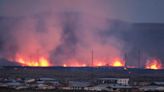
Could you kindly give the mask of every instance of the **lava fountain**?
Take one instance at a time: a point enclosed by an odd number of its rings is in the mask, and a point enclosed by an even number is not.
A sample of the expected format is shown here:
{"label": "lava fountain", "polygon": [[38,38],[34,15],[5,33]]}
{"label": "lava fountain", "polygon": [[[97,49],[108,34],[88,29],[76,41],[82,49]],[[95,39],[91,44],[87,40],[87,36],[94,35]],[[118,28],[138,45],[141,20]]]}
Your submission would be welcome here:
{"label": "lava fountain", "polygon": [[124,65],[124,61],[120,58],[116,57],[118,58],[114,58],[109,60],[104,59],[98,60],[98,59],[93,61],[95,62],[94,65],[95,66],[106,66],[119,67],[123,67]]}
{"label": "lava fountain", "polygon": [[145,68],[148,69],[162,69],[162,65],[159,59],[158,59],[152,58],[154,59],[149,59],[146,63],[146,64]]}
{"label": "lava fountain", "polygon": [[15,61],[22,65],[23,66],[37,66],[44,67],[51,66],[50,62],[49,61],[46,57],[42,56],[33,57],[35,56],[33,56],[29,57],[21,55],[17,55]]}
{"label": "lava fountain", "polygon": [[113,61],[112,66],[115,67],[123,67],[124,65],[123,59],[122,61],[120,58],[115,58]]}

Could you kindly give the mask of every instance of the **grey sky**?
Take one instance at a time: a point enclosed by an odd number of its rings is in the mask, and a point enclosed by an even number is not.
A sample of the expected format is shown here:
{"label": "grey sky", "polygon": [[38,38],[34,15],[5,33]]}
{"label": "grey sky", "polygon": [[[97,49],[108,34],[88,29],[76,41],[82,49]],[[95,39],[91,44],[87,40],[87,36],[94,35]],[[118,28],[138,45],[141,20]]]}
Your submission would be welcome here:
{"label": "grey sky", "polygon": [[[128,21],[133,22],[164,22],[164,0],[0,0],[0,16],[18,16],[35,14],[41,12],[52,10],[57,10],[59,6],[60,8],[65,7],[75,6],[76,7],[86,6],[90,6],[91,5],[87,2],[91,3],[97,7],[95,10],[99,9],[97,8],[101,8],[101,10],[103,10],[108,13],[109,18],[114,18]],[[78,4],[82,2],[81,6]],[[93,3],[97,2],[99,3],[95,4]]]}

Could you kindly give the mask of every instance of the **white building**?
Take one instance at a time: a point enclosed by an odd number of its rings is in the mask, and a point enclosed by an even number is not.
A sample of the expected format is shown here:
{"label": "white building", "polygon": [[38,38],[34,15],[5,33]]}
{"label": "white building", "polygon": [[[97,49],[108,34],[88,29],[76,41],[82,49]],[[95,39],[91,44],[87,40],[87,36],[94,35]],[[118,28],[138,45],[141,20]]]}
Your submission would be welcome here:
{"label": "white building", "polygon": [[86,87],[85,90],[96,91],[112,91],[109,87],[108,89],[109,85],[110,84],[98,84],[100,85],[96,85],[91,87]]}
{"label": "white building", "polygon": [[34,83],[36,81],[33,77],[32,79],[27,79],[23,82],[28,83]]}
{"label": "white building", "polygon": [[124,85],[126,85],[124,86],[129,85],[129,78],[100,78],[96,80],[96,83],[101,84],[115,84]]}
{"label": "white building", "polygon": [[118,78],[117,80],[117,84],[124,85],[129,85],[129,78]]}
{"label": "white building", "polygon": [[53,78],[38,78],[40,79],[36,81],[38,85],[39,84],[44,84],[49,83],[55,86],[59,86],[60,84],[58,80]]}

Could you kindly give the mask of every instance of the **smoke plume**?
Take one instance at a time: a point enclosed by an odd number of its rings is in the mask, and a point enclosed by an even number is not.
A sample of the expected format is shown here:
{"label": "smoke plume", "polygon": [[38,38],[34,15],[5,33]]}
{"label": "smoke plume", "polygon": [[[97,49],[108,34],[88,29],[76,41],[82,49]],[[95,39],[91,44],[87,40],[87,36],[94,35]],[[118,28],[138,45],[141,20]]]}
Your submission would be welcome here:
{"label": "smoke plume", "polygon": [[109,11],[107,12],[106,6],[103,6],[102,2],[98,1],[93,2],[89,1],[82,1],[72,0],[68,1],[64,0],[60,1],[49,1],[51,2],[41,1],[50,6],[42,8],[38,10],[38,6],[34,9],[38,11],[31,14],[26,14],[22,16],[12,17],[2,17],[0,22],[1,26],[0,29],[1,41],[1,51],[0,56],[7,59],[14,60],[17,55],[21,55],[25,58],[28,58],[42,56],[48,58],[52,65],[61,65],[65,64],[72,65],[80,65],[84,64],[87,65],[91,65],[91,52],[93,49],[93,55],[95,63],[101,63],[105,65],[107,64],[111,65],[113,58],[119,57],[123,59],[123,54],[124,42],[120,38],[120,31],[126,31],[129,27],[128,23],[117,20],[109,20]]}

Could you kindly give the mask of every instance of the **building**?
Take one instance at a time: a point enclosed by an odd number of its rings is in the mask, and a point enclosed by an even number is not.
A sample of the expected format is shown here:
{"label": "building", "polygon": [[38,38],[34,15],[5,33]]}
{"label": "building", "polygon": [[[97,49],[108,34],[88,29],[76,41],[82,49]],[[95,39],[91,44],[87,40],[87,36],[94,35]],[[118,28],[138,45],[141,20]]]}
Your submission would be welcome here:
{"label": "building", "polygon": [[71,91],[72,90],[83,90],[87,87],[90,86],[90,82],[82,81],[69,81],[68,85]]}
{"label": "building", "polygon": [[98,78],[96,81],[97,84],[117,84],[126,86],[129,85],[129,78]]}
{"label": "building", "polygon": [[140,88],[139,87],[140,91],[145,92],[164,92],[164,87],[162,86],[158,86],[153,85],[149,86],[144,86]]}

